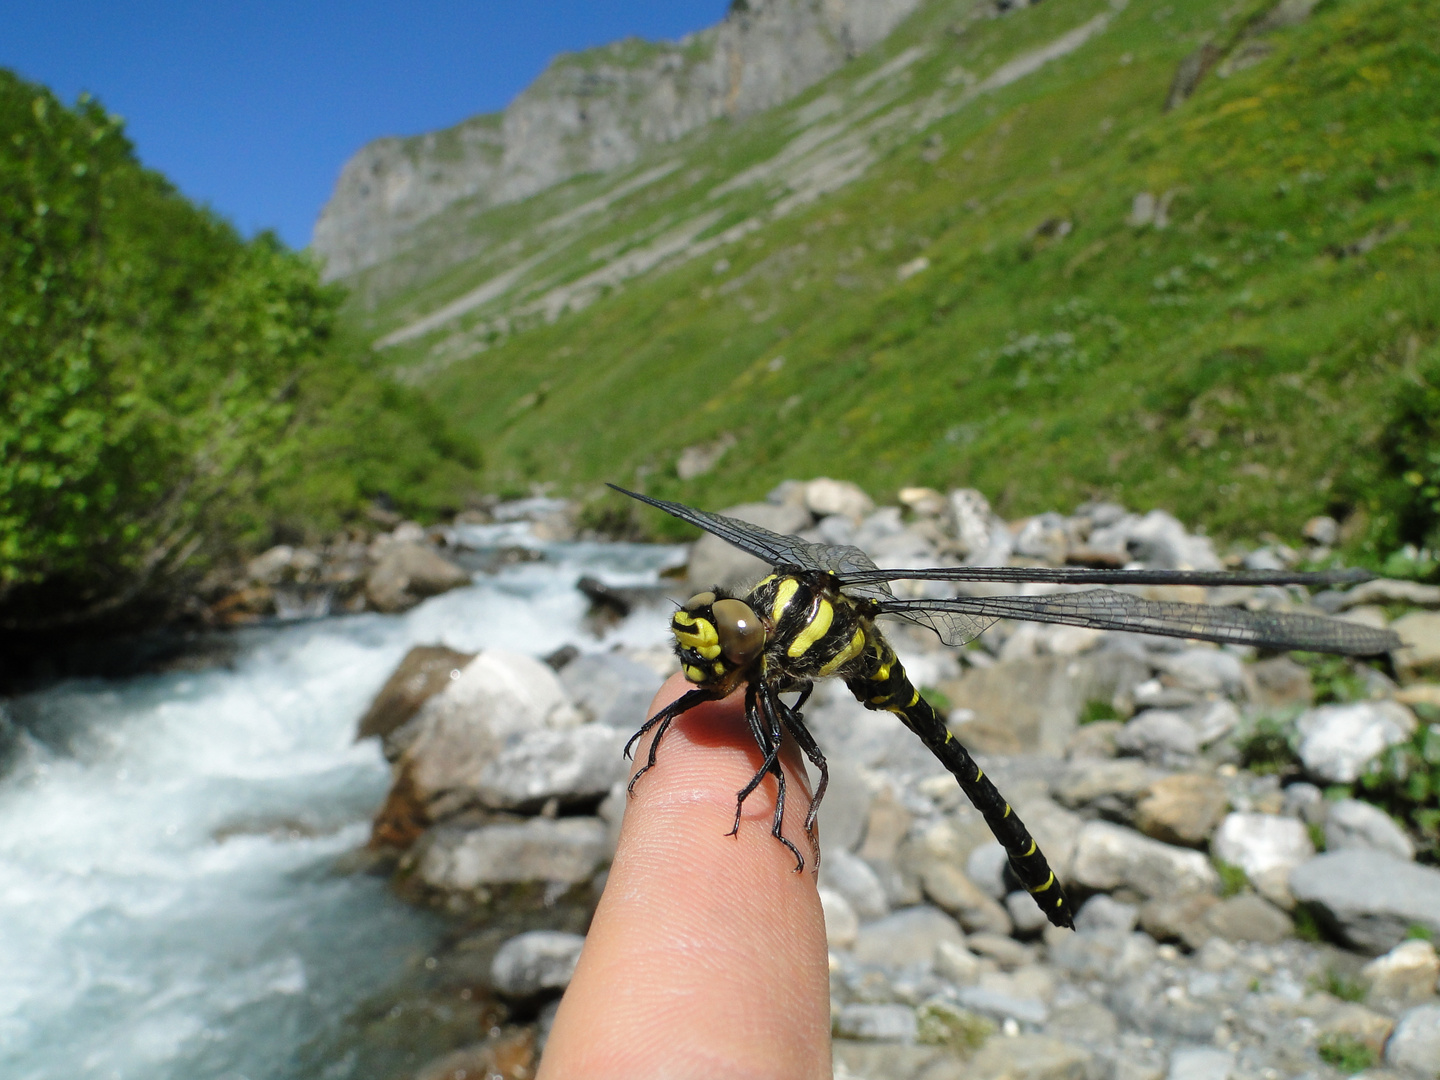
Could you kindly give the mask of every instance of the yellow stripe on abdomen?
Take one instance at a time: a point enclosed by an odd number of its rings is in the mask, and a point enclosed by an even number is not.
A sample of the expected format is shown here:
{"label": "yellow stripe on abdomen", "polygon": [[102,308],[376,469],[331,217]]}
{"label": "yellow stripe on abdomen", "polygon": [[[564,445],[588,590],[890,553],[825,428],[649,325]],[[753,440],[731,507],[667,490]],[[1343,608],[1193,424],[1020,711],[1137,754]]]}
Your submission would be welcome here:
{"label": "yellow stripe on abdomen", "polygon": [[865,644],[865,636],[863,630],[857,628],[850,641],[842,651],[824,665],[818,673],[818,677],[824,677],[832,674],[842,666],[852,660],[863,651]]}

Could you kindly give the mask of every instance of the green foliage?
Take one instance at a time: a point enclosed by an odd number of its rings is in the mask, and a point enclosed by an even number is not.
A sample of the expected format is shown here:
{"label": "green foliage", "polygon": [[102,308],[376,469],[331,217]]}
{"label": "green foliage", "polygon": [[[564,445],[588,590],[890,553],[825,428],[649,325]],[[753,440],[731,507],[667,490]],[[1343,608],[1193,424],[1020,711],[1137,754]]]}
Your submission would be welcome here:
{"label": "green foliage", "polygon": [[1314,912],[1307,906],[1302,903],[1291,912],[1295,935],[1298,939],[1314,943],[1318,943],[1326,939]]}
{"label": "green foliage", "polygon": [[1325,654],[1296,651],[1290,655],[1309,669],[1316,704],[1344,703],[1362,699],[1366,696],[1366,682],[1357,669],[1359,662],[1347,657]]}
{"label": "green foliage", "polygon": [[1115,720],[1120,719],[1119,715],[1111,701],[1100,699],[1091,699],[1086,701],[1080,712],[1077,724],[1084,725],[1097,722]]}
{"label": "green foliage", "polygon": [[1246,733],[1237,738],[1236,744],[1243,766],[1253,772],[1263,775],[1283,772],[1296,764],[1297,756],[1291,741],[1291,734],[1289,726],[1271,717],[1259,717]]}
{"label": "green foliage", "polygon": [[[1223,79],[1211,75],[1180,109],[1162,111],[1175,66],[1205,38],[1232,44],[1261,7],[1197,0],[1166,15],[1131,4],[1080,50],[1006,87],[949,107],[961,76],[977,81],[1106,9],[1094,0],[1052,0],[949,32],[970,5],[931,0],[888,41],[782,108],[694,133],[635,166],[679,162],[665,178],[559,230],[538,227],[611,192],[627,177],[585,177],[504,209],[461,204],[434,223],[479,257],[446,261],[427,246],[359,275],[348,319],[376,339],[535,258],[514,292],[382,355],[401,370],[433,372],[421,388],[487,449],[486,482],[492,489],[548,481],[577,492],[610,479],[707,507],[753,498],[784,477],[840,475],[887,499],[900,485],[979,486],[1008,517],[1100,497],[1166,508],[1222,537],[1252,538],[1266,529],[1293,540],[1306,516],[1331,512],[1346,522],[1347,556],[1379,566],[1399,542],[1425,545],[1427,471],[1434,410],[1411,408],[1439,334],[1440,0],[1334,0],[1301,25],[1265,36],[1271,55]],[[853,136],[874,155],[862,178],[777,216],[775,198],[788,200],[784,168],[722,193],[726,181],[839,123],[863,124],[845,110],[856,82],[914,46],[924,52],[886,92],[913,117],[949,109],[921,132],[902,125]],[[531,293],[581,281],[618,252],[631,252],[700,213],[713,208],[711,231],[749,223],[741,239],[666,262],[550,319],[525,313]],[[674,468],[680,450],[730,433],[737,443],[710,473],[681,481]],[[1132,198],[1172,192],[1167,229],[1127,223]],[[923,255],[929,268],[902,278],[897,271]],[[811,176],[839,166],[817,150]],[[841,102],[818,123],[802,111]]]}
{"label": "green foliage", "polygon": [[1367,992],[1366,984],[1362,980],[1348,976],[1333,969],[1328,969],[1319,988],[1334,997],[1346,1002],[1360,1002],[1364,1000]]}
{"label": "green foliage", "polygon": [[1378,1061],[1374,1052],[1369,1046],[1349,1035],[1333,1034],[1322,1038],[1317,1047],[1317,1053],[1324,1062],[1347,1074],[1359,1073],[1374,1066]]}
{"label": "green foliage", "polygon": [[965,1055],[979,1048],[996,1032],[995,1024],[987,1019],[942,999],[933,999],[922,1004],[917,1010],[917,1041],[926,1045],[944,1046]]}
{"label": "green foliage", "polygon": [[1417,840],[1417,856],[1421,862],[1440,864],[1440,723],[1421,724],[1409,740],[1386,749],[1354,785],[1356,796],[1378,806],[1407,826],[1412,839]]}
{"label": "green foliage", "polygon": [[1419,940],[1433,942],[1435,936],[1434,932],[1430,927],[1420,924],[1412,924],[1406,928],[1405,940]]}
{"label": "green foliage", "polygon": [[1390,546],[1410,545],[1415,554],[1401,556],[1414,565],[1386,567],[1413,577],[1431,576],[1437,571],[1436,552],[1440,552],[1440,355],[1432,354],[1400,375],[1389,402],[1389,415],[1380,441],[1387,487],[1383,497],[1390,510],[1387,518],[1395,531]]}
{"label": "green foliage", "polygon": [[[421,467],[452,456],[433,408],[361,371],[335,348],[334,325],[344,290],[321,285],[315,264],[265,234],[245,242],[227,223],[183,199],[164,178],[139,166],[117,120],[89,99],[67,109],[46,90],[0,70],[0,456],[0,624],[12,629],[65,625],[100,618],[137,598],[164,605],[179,581],[228,548],[265,541],[277,521],[276,504],[298,520],[315,520],[356,502],[370,483],[391,482],[412,501],[425,502],[444,481],[423,481]],[[415,435],[430,457],[404,449]]]}
{"label": "green foliage", "polygon": [[1220,879],[1222,897],[1228,897],[1238,895],[1249,888],[1249,879],[1243,868],[1216,858],[1213,862]]}

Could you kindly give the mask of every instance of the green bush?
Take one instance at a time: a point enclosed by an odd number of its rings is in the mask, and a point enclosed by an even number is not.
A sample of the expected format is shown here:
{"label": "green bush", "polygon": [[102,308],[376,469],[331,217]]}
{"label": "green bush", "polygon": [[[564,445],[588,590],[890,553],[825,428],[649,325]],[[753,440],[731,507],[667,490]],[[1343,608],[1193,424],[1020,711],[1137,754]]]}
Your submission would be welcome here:
{"label": "green bush", "polygon": [[411,393],[380,379],[335,340],[334,326],[344,290],[321,284],[317,266],[264,233],[247,242],[212,212],[192,205],[160,175],[140,166],[118,120],[87,98],[68,109],[44,89],[0,70],[0,626],[13,630],[72,625],[105,617],[137,599],[145,609],[173,600],[178,587],[220,554],[266,542],[277,525],[331,525],[379,490],[392,485],[403,503],[436,506],[453,501],[472,461]]}

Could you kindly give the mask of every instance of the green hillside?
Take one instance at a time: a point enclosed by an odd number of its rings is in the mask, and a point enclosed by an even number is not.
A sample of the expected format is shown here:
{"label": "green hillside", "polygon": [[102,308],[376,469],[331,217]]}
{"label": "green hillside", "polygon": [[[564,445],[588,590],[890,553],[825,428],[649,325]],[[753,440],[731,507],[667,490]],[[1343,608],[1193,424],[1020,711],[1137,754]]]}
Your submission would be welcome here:
{"label": "green hillside", "polygon": [[[1437,212],[1440,153],[1440,0],[1323,0],[1308,18],[1286,27],[1268,3],[1054,0],[995,18],[967,2],[931,0],[882,46],[783,107],[739,123],[712,125],[616,174],[582,178],[522,203],[478,213],[461,203],[425,226],[413,251],[355,277],[348,317],[404,382],[417,386],[478,446],[490,487],[521,492],[538,482],[585,495],[609,479],[709,507],[755,496],[783,477],[826,474],[853,479],[881,498],[910,483],[978,486],[1009,516],[1108,495],[1138,507],[1165,506],[1224,535],[1294,537],[1306,516],[1325,511],[1349,517],[1352,547],[1383,553],[1403,541],[1434,541],[1440,461]],[[1177,67],[1208,43],[1214,65],[1187,101],[1164,109]],[[675,467],[682,448],[733,440],[734,444],[707,473],[681,481]]]}

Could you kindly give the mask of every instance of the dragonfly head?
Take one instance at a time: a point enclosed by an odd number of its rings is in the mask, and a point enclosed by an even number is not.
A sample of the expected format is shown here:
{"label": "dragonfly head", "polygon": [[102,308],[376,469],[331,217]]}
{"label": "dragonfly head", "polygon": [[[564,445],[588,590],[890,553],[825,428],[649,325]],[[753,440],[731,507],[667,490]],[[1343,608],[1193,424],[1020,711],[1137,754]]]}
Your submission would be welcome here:
{"label": "dragonfly head", "polygon": [[766,641],[766,629],[754,611],[741,600],[708,591],[694,595],[672,617],[671,628],[677,644],[677,650],[687,679],[700,686],[713,686],[749,666],[763,651]]}

